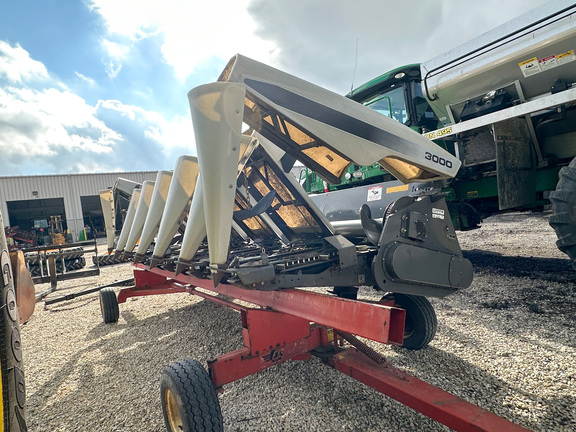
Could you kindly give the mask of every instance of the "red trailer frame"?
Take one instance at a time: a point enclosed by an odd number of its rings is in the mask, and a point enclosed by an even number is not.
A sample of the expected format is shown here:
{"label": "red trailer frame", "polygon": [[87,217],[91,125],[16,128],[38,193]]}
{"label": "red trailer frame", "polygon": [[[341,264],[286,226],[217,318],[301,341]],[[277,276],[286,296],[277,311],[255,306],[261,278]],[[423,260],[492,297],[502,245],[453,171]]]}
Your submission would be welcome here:
{"label": "red trailer frame", "polygon": [[[208,362],[209,375],[217,391],[227,384],[288,360],[309,360],[313,354],[327,365],[363,383],[417,411],[457,431],[511,432],[528,430],[387,364],[385,358],[357,339],[352,334],[387,344],[401,345],[403,341],[405,310],[382,304],[352,300],[295,289],[272,291],[248,290],[221,283],[216,289],[211,279],[200,279],[183,273],[174,277],[174,273],[160,268],[150,268],[142,264],[136,264],[134,271],[135,286],[121,289],[116,300],[121,304],[130,297],[187,292],[241,312],[244,342],[244,348],[224,354]],[[217,296],[221,294],[259,307],[248,307]],[[344,348],[344,340],[355,346]]]}

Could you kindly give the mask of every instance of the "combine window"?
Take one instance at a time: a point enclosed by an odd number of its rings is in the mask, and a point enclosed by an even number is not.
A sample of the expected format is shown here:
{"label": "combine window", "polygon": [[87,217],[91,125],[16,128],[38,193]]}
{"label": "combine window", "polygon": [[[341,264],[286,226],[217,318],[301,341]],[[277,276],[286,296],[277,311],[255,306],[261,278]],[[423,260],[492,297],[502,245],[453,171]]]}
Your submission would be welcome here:
{"label": "combine window", "polygon": [[401,123],[407,123],[408,119],[408,114],[405,103],[403,87],[397,87],[373,96],[368,100],[363,103],[366,106]]}
{"label": "combine window", "polygon": [[422,94],[420,83],[414,79],[410,81],[402,83],[397,83],[374,94],[361,103],[366,106],[401,123],[411,127],[417,127],[421,128],[420,132],[437,129],[439,121],[429,104]]}

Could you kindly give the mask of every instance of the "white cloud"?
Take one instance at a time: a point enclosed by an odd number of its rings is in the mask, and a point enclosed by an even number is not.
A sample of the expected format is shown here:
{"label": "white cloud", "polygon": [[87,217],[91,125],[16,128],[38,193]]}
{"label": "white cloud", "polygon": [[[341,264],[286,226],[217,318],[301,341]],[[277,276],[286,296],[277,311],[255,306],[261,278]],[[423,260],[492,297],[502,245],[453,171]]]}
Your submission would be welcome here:
{"label": "white cloud", "polygon": [[115,78],[118,74],[120,71],[122,67],[122,65],[115,62],[108,62],[105,64],[105,68],[107,75],[111,78]]}
{"label": "white cloud", "polygon": [[103,60],[106,73],[112,79],[116,77],[121,70],[124,62],[128,59],[132,43],[132,40],[127,40],[122,42],[115,42],[103,37],[101,43],[108,56],[108,59]]}
{"label": "white cloud", "polygon": [[358,62],[355,85],[357,85],[390,69],[408,63],[423,62],[528,10],[542,4],[546,0],[486,0],[482,2],[464,2],[456,0],[409,2],[393,2],[389,0],[366,0],[360,3],[338,0],[271,2],[267,0],[222,0],[217,2],[181,0],[128,0],[120,2],[113,0],[91,0],[92,10],[100,14],[106,22],[110,36],[125,39],[124,46],[128,47],[143,38],[158,34],[162,36],[162,53],[167,64],[171,65],[179,78],[183,79],[215,59],[223,64],[238,52],[339,92],[347,92],[352,82],[358,40]]}
{"label": "white cloud", "polygon": [[124,60],[128,56],[129,48],[125,45],[115,42],[109,40],[105,38],[102,41],[102,43],[107,52],[111,57],[115,59]]}
{"label": "white cloud", "polygon": [[[94,116],[94,109],[85,103],[83,99],[69,92],[51,88],[43,90],[9,87],[0,91],[0,147],[2,154],[10,160],[29,159],[37,159],[41,163],[43,158],[59,154],[61,151],[102,154],[112,152],[112,146],[122,138]],[[68,161],[63,161],[61,168]]]}
{"label": "white cloud", "polygon": [[357,3],[341,0],[329,0],[272,2],[265,0],[252,0],[249,11],[258,25],[258,37],[271,41],[278,47],[277,64],[283,70],[341,93],[349,91],[352,83],[356,53],[356,40],[358,40],[358,65],[354,84],[357,86],[396,67],[426,61],[523,13],[542,4],[547,0],[486,0],[479,2],[455,0],[415,1],[365,0]]}
{"label": "white cloud", "polygon": [[87,84],[88,84],[88,86],[92,87],[96,86],[96,83],[94,79],[90,78],[79,72],[75,71],[75,74],[79,79]]}
{"label": "white cloud", "polygon": [[20,83],[33,80],[44,80],[48,78],[48,73],[46,68],[42,63],[30,58],[29,53],[17,44],[13,47],[6,42],[0,40],[0,78],[5,78],[8,82],[15,83]]}
{"label": "white cloud", "polygon": [[97,115],[110,122],[114,119],[124,118],[129,120],[116,129],[121,131],[125,137],[136,142],[140,140],[143,147],[150,145],[151,156],[156,158],[160,155],[154,152],[159,152],[163,158],[169,161],[175,161],[181,154],[196,154],[195,141],[190,116],[176,116],[173,120],[168,120],[159,113],[145,110],[137,106],[127,105],[115,100],[99,101],[96,107]]}
{"label": "white cloud", "polygon": [[157,139],[163,144],[166,154],[177,154],[177,157],[183,154],[197,154],[194,135],[193,128],[190,116],[178,116],[171,121],[163,124]]}
{"label": "white cloud", "polygon": [[273,61],[276,51],[275,43],[259,38],[255,33],[257,26],[247,9],[248,1],[195,2],[187,0],[168,0],[161,2],[154,0],[132,0],[120,2],[113,0],[92,0],[92,9],[100,14],[106,21],[109,33],[114,36],[127,38],[132,42],[123,44],[126,48],[139,39],[159,34],[163,36],[162,52],[166,63],[172,66],[177,76],[182,80],[214,58],[226,61],[238,52],[268,63]]}
{"label": "white cloud", "polygon": [[[171,169],[178,155],[195,153],[191,123],[188,118],[188,129],[182,116],[168,121],[160,114],[114,100],[100,100],[93,106],[87,103],[83,98],[69,90],[64,83],[49,78],[44,65],[30,58],[24,49],[16,47],[17,57],[27,61],[0,62],[0,152],[3,162],[1,175],[139,170]],[[33,76],[46,78],[37,89],[29,82]],[[76,77],[91,82],[88,78],[77,72]]]}

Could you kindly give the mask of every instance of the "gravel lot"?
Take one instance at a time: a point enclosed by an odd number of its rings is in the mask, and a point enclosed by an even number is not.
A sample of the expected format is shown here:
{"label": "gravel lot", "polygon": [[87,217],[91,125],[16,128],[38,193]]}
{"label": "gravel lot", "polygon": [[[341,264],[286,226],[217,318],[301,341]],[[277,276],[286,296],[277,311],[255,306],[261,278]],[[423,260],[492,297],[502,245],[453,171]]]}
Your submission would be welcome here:
{"label": "gravel lot", "polygon": [[[527,213],[491,217],[480,230],[458,234],[463,249],[476,268],[472,287],[447,299],[432,299],[440,321],[437,336],[427,349],[417,352],[372,343],[391,363],[422,379],[534,431],[576,431],[576,340],[573,333],[576,320],[576,273],[565,256],[554,248],[555,232],[547,224],[549,213],[531,214]],[[191,357],[203,361],[242,346],[240,318],[237,312],[185,294],[140,298],[120,305],[120,322],[104,326],[100,317],[97,293],[44,308],[41,303],[22,331],[28,401],[29,431],[164,431],[159,398],[159,377],[163,368],[174,361]],[[227,386],[220,398],[226,431],[336,431],[444,431],[449,429],[325,366],[317,359],[307,362],[288,362]],[[130,264],[103,267],[101,276],[60,282],[58,295],[78,291],[131,276]],[[380,298],[368,287],[360,292],[362,297]],[[46,289],[48,285],[38,285],[37,292]]]}

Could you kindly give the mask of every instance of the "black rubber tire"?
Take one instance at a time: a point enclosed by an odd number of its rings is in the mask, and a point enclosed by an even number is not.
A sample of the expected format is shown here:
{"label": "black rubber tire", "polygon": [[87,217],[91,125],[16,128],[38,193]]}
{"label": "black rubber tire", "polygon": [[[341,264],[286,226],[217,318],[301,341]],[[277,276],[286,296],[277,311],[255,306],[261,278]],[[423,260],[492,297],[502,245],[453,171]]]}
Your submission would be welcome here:
{"label": "black rubber tire", "polygon": [[189,359],[173,363],[162,371],[160,384],[162,409],[166,427],[169,432],[223,432],[222,414],[217,394],[207,371],[198,361]]}
{"label": "black rubber tire", "polygon": [[0,213],[0,367],[2,391],[0,393],[3,414],[1,421],[0,430],[11,432],[21,432],[27,430],[25,400],[26,402],[25,384],[22,360],[22,353],[20,335],[20,327],[18,309],[16,301],[16,292],[4,230],[4,225]]}
{"label": "black rubber tire", "polygon": [[426,297],[396,293],[394,292],[393,297],[395,306],[402,308],[406,311],[405,329],[403,347],[412,350],[419,350],[425,348],[433,339],[437,330],[437,318],[433,307]]}
{"label": "black rubber tire", "polygon": [[108,287],[102,289],[99,293],[101,314],[103,319],[104,323],[108,324],[117,322],[119,318],[119,308],[117,298],[113,288]]}
{"label": "black rubber tire", "polygon": [[569,256],[573,266],[576,270],[576,158],[571,161],[568,167],[563,167],[559,173],[559,181],[555,191],[550,193],[550,200],[552,204],[552,215],[549,220],[549,222],[556,232],[558,239],[556,243],[558,248]]}

